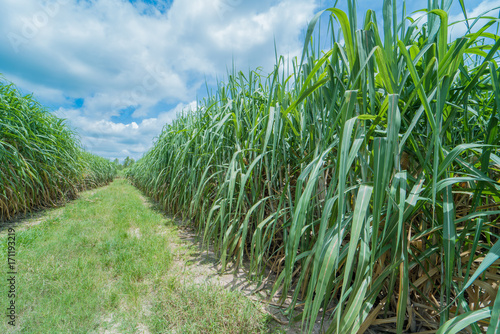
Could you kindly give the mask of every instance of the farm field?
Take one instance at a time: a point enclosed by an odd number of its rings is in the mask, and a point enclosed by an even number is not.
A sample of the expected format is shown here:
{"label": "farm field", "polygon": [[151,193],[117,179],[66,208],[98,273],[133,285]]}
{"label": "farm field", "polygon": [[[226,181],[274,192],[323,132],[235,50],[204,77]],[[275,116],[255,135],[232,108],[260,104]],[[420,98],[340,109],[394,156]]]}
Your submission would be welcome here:
{"label": "farm field", "polygon": [[201,101],[195,111],[181,113],[171,124],[167,124],[152,148],[127,173],[134,185],[159,202],[165,211],[192,219],[200,235],[217,249],[223,268],[227,263],[249,261],[254,274],[269,269],[277,276],[273,291],[294,295],[288,310],[303,306],[301,322],[308,333],[323,310],[331,310],[329,333],[362,333],[373,324],[384,324],[384,332],[456,333],[464,330],[475,333],[497,333],[499,328],[500,188],[500,167],[499,146],[500,94],[498,60],[500,39],[490,28],[498,25],[494,17],[467,22],[466,34],[452,37],[446,3],[429,2],[425,27],[418,18],[400,18],[394,2],[384,3],[383,25],[370,9],[362,20],[353,5],[347,13],[333,7],[322,12],[330,19],[330,48],[321,47],[315,29],[320,13],[310,21],[302,57],[288,64],[279,56],[274,71],[267,76],[255,71],[229,73],[226,82],[220,82],[217,90]]}
{"label": "farm field", "polygon": [[65,200],[75,198],[78,191],[104,185],[110,182],[116,174],[115,166],[106,159],[95,155],[82,149],[74,132],[67,126],[63,120],[53,115],[43,106],[31,96],[21,94],[14,84],[6,82],[0,78],[0,221],[8,219],[20,213],[26,213],[34,209],[42,207],[52,207]]}
{"label": "farm field", "polygon": [[[455,22],[449,12],[451,1],[429,1],[426,9],[408,14],[393,1],[383,1],[381,16],[374,11],[356,12],[356,1],[350,0],[347,12],[333,7],[321,11],[309,19],[300,56],[290,60],[276,54],[275,68],[268,75],[259,70],[229,71],[206,96],[165,124],[152,146],[138,161],[128,158],[118,174],[116,164],[85,149],[76,131],[29,95],[24,95],[10,82],[0,81],[0,233],[2,266],[11,262],[11,237],[15,234],[17,327],[1,322],[0,332],[39,333],[258,333],[293,331],[272,322],[279,319],[261,306],[267,304],[280,309],[280,314],[303,333],[316,333],[320,322],[327,333],[500,333],[500,41],[498,17],[481,14],[475,18],[467,14],[463,1],[458,1],[465,20]],[[218,285],[185,283],[188,272],[179,271],[176,261],[188,259],[192,250],[179,244],[177,225],[163,214],[188,222],[203,246],[214,254],[220,274],[244,269],[252,283],[266,283],[266,300],[257,300]],[[96,125],[111,125],[110,138],[121,128],[137,134],[138,123],[125,124],[102,120]],[[127,144],[143,147],[130,135]],[[19,218],[35,212],[34,220]],[[10,299],[3,298],[0,305],[4,309]],[[143,196],[152,201],[154,210]]]}

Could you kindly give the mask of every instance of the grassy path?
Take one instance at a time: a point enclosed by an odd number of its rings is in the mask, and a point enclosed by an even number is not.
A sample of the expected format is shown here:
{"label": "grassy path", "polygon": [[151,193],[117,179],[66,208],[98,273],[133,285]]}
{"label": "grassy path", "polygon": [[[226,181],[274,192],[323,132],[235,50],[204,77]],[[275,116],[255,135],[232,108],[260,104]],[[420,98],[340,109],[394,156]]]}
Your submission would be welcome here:
{"label": "grassy path", "polygon": [[243,297],[214,286],[186,284],[180,280],[174,271],[172,249],[178,241],[175,227],[168,219],[148,207],[138,191],[125,180],[118,179],[109,186],[80,194],[80,198],[59,209],[47,211],[34,223],[15,226],[16,248],[16,327],[10,326],[4,311],[9,304],[7,279],[8,227],[3,226],[0,236],[1,245],[0,264],[2,271],[0,305],[3,315],[0,324],[0,333],[258,333],[263,331],[265,318],[250,302]]}

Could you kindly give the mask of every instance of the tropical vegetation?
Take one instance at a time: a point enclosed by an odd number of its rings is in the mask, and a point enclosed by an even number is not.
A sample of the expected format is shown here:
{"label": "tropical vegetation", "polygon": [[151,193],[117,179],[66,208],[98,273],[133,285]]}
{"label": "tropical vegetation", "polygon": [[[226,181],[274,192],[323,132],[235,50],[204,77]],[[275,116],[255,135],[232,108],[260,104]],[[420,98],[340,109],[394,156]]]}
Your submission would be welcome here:
{"label": "tropical vegetation", "polygon": [[[498,19],[490,16],[469,17],[461,0],[465,21],[449,22],[451,1],[429,1],[427,9],[411,14],[397,12],[396,1],[384,0],[382,24],[372,9],[359,21],[355,0],[348,0],[348,13],[332,7],[315,15],[308,28],[302,57],[289,63],[279,56],[273,72],[266,76],[257,71],[229,73],[227,83],[219,82],[217,91],[199,102],[197,111],[181,113],[156,140],[153,148],[129,170],[128,177],[167,211],[193,220],[200,234],[217,248],[223,265],[249,259],[253,273],[264,274],[266,268],[276,275],[274,292],[293,295],[290,312],[300,303],[303,307],[302,322],[310,332],[318,314],[331,318],[329,333],[361,333],[371,325],[382,324],[398,333],[421,330],[456,333],[465,328],[472,333],[497,333],[500,324],[499,271],[500,167],[498,122],[500,118],[499,53]],[[322,14],[329,14],[329,49],[321,49],[325,38],[314,30]]]}
{"label": "tropical vegetation", "polygon": [[64,120],[57,117],[30,95],[24,95],[11,83],[0,81],[0,220],[11,219],[15,214],[28,212],[36,208],[55,206],[63,200],[76,198],[77,191],[107,184],[115,177],[116,170],[113,164],[106,159],[87,152],[83,149],[74,131],[66,124]]}

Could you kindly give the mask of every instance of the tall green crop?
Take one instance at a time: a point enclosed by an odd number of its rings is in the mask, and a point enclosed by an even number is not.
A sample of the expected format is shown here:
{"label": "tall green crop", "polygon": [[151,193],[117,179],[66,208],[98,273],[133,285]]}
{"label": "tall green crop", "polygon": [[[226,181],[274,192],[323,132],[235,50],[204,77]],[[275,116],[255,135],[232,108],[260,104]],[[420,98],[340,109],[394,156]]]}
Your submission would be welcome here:
{"label": "tall green crop", "polygon": [[83,151],[74,133],[63,121],[52,114],[30,96],[22,96],[18,90],[11,84],[0,82],[0,220],[9,219],[16,213],[25,212],[37,207],[53,206],[65,198],[75,198],[78,189],[100,185],[110,181],[114,175],[114,166],[108,161],[104,159]]}
{"label": "tall green crop", "polygon": [[500,247],[498,221],[500,216],[499,141],[500,95],[498,61],[500,38],[487,29],[497,24],[495,19],[486,17],[486,21],[469,21],[485,25],[451,41],[448,32],[449,1],[432,1],[425,12],[428,21],[422,26],[410,17],[398,18],[395,2],[385,0],[383,8],[383,24],[379,26],[375,13],[368,10],[360,30],[356,26],[355,2],[351,0],[348,14],[334,7],[324,11],[330,15],[331,49],[324,51],[316,50],[311,38],[320,13],[310,22],[302,59],[293,62],[293,72],[287,77],[283,57],[278,60],[274,70],[267,78],[256,72],[230,74],[227,83],[220,83],[217,92],[200,102],[197,111],[182,113],[165,128],[153,147],[129,172],[129,176],[138,187],[160,202],[165,210],[193,219],[204,240],[213,242],[220,255],[223,266],[230,260],[239,264],[247,256],[254,272],[262,273],[265,267],[277,274],[274,292],[293,295],[290,311],[300,302],[304,303],[303,324],[311,331],[320,310],[332,310],[329,332],[352,333],[366,330],[378,318],[386,318],[382,330],[413,331],[417,329],[455,333],[466,327],[476,334],[491,321],[490,332],[498,325],[500,302],[498,298]]}

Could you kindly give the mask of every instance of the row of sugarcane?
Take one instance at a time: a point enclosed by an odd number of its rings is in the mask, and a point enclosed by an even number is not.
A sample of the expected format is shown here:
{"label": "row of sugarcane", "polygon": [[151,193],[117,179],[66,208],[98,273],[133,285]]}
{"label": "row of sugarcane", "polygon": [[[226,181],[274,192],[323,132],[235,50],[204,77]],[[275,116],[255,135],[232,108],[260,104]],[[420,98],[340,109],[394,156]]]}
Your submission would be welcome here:
{"label": "row of sugarcane", "polygon": [[[295,308],[301,309],[304,329],[311,332],[319,314],[328,321],[328,333],[362,333],[371,327],[379,332],[420,332],[456,333],[461,331],[497,333],[500,325],[499,271],[500,167],[498,122],[500,118],[499,49],[498,23],[495,17],[470,18],[456,25],[465,25],[465,35],[451,39],[448,18],[451,1],[431,1],[418,19],[396,13],[396,2],[383,1],[383,25],[379,25],[374,11],[369,10],[358,25],[355,0],[350,0],[348,13],[333,7],[315,15],[308,28],[302,58],[293,62],[291,74],[283,57],[277,59],[274,71],[267,77],[256,71],[229,73],[227,83],[219,83],[216,92],[199,102],[197,111],[185,111],[164,128],[152,147],[127,174],[135,185],[160,203],[164,210],[192,220],[204,241],[213,243],[223,264],[249,262],[252,273],[265,277],[269,271],[274,275],[273,295],[291,298],[288,309],[291,318]],[[322,50],[324,37],[314,32],[322,13],[328,13],[331,48]]]}
{"label": "row of sugarcane", "polygon": [[78,191],[107,184],[113,179],[116,173],[115,166],[108,160],[83,150],[76,134],[64,121],[53,114],[30,95],[23,95],[13,84],[6,81],[0,81],[0,220],[8,220],[20,213],[24,214],[36,209],[56,206],[65,200],[75,198]]}

